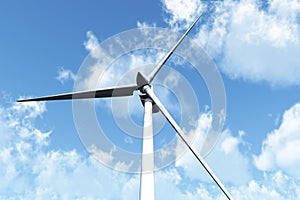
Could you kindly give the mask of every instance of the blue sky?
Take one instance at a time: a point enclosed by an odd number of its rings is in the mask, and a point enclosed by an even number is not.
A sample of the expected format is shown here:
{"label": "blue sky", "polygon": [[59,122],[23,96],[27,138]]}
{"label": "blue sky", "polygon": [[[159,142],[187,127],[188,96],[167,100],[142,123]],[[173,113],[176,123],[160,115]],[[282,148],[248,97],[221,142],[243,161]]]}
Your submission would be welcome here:
{"label": "blue sky", "polygon": [[[272,0],[264,2],[252,0],[230,1],[169,0],[155,1],[120,1],[114,0],[109,2],[89,1],[54,1],[44,2],[30,1],[24,2],[10,1],[0,3],[0,67],[0,178],[0,198],[49,199],[138,199],[139,176],[115,171],[102,165],[92,158],[80,140],[73,120],[72,105],[70,101],[22,104],[14,103],[17,98],[48,95],[72,91],[77,72],[86,57],[91,52],[91,48],[114,35],[127,30],[143,26],[163,27],[182,32],[202,10],[205,14],[190,35],[214,61],[222,76],[226,93],[226,118],[221,137],[214,149],[207,157],[208,162],[236,199],[300,199],[300,175],[299,166],[300,160],[298,147],[300,143],[300,56],[300,3],[296,0]],[[225,199],[222,194],[191,155],[188,153],[174,163],[155,174],[157,199]],[[198,97],[200,114],[198,115],[196,132],[201,134],[208,128],[211,118],[209,96],[205,87],[200,85],[201,93]],[[108,130],[116,134],[111,139],[116,142],[123,134],[112,120],[109,101],[104,100],[97,103],[98,117]],[[123,136],[120,145],[136,152],[139,141],[133,141]],[[161,87],[158,92],[164,102],[177,103],[172,95],[163,96],[166,92]],[[132,117],[138,121],[142,107],[131,107]],[[143,62],[146,58],[132,56],[130,64]],[[175,106],[168,106],[175,119],[180,119]],[[172,139],[176,135],[172,133],[170,137],[157,137],[156,142]],[[185,70],[175,64],[174,69],[184,74]],[[166,123],[161,132],[172,132]],[[193,144],[197,148],[201,141],[201,137]],[[159,115],[156,120],[162,123]],[[191,84],[197,84],[193,78]]]}

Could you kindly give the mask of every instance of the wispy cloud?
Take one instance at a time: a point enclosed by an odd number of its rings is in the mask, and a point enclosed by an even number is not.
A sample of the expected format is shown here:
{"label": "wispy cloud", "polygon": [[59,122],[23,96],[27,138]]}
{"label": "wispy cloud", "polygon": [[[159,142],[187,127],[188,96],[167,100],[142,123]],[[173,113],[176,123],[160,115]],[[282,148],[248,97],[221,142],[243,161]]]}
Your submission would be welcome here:
{"label": "wispy cloud", "polygon": [[91,52],[97,48],[99,47],[99,43],[98,39],[94,34],[92,31],[88,31],[86,34],[88,40],[84,42],[84,46],[87,51]]}
{"label": "wispy cloud", "polygon": [[165,20],[166,22],[170,24],[172,28],[179,29],[187,28],[188,25],[193,22],[194,19],[204,10],[205,4],[204,5],[201,1],[191,0],[162,0],[162,2],[164,6],[165,12],[169,15]]}
{"label": "wispy cloud", "polygon": [[[300,5],[299,1],[291,0],[272,0],[268,2],[268,6],[262,7],[260,1],[250,0],[233,1],[233,0],[215,2],[208,5],[206,1],[191,0],[190,5],[197,5],[203,8],[203,4],[208,6],[209,14],[207,14],[205,22],[199,29],[194,37],[198,42],[218,63],[220,69],[232,78],[241,78],[255,82],[260,81],[265,81],[275,86],[284,85],[299,85],[300,65],[298,57],[300,50],[300,27],[298,18],[300,11]],[[195,13],[197,9],[175,9],[169,5],[170,1],[162,1],[165,6],[165,12],[169,14],[166,18],[172,28],[175,21],[179,23],[183,21],[190,23],[191,19],[188,13]],[[171,5],[183,5],[180,0],[175,0]],[[173,16],[181,16],[185,18],[176,17]]]}
{"label": "wispy cloud", "polygon": [[[55,198],[62,199],[118,199],[123,196],[127,199],[138,199],[138,177],[115,172],[103,166],[88,156],[84,156],[75,150],[67,151],[49,149],[50,131],[45,131],[37,128],[39,119],[46,111],[45,103],[35,102],[30,103],[14,103],[4,106],[0,104],[0,199],[20,198],[23,199],[51,199]],[[125,189],[130,189],[129,194]]]}
{"label": "wispy cloud", "polygon": [[[48,149],[51,138],[50,132],[37,128],[39,119],[45,114],[46,110],[45,104],[35,102],[27,104],[15,103],[6,106],[0,105],[0,185],[0,199],[12,198],[33,199],[49,199],[53,198],[66,199],[121,199],[138,199],[139,189],[139,176],[135,175],[116,172],[98,163],[89,156],[83,156],[75,150],[68,151]],[[208,159],[210,163],[221,178],[232,183],[228,188],[236,199],[292,199],[299,199],[299,179],[285,174],[286,169],[283,167],[272,172],[266,172],[262,180],[249,179],[242,176],[242,182],[228,178],[230,176],[240,176],[250,173],[242,170],[252,163],[246,162],[247,158],[240,149],[243,141],[244,132],[235,137],[227,130],[223,135],[215,150]],[[156,186],[156,195],[162,199],[222,199],[226,199],[215,185],[204,177],[197,178],[196,174],[206,174],[198,163],[186,162],[189,156],[178,161],[177,167],[171,165],[155,174]],[[299,109],[297,105],[286,112],[281,127],[286,126],[291,127],[291,123],[282,125],[287,121],[296,123]],[[199,120],[199,130],[205,130],[210,118],[208,113]],[[121,168],[125,163],[119,163]],[[224,176],[225,171],[228,177]],[[243,158],[238,157],[243,154]],[[226,162],[221,160],[226,158]]]}
{"label": "wispy cloud", "polygon": [[[115,172],[101,165],[91,158],[80,154],[76,150],[68,151],[47,149],[51,135],[51,131],[38,129],[36,122],[46,111],[45,104],[33,102],[24,104],[15,103],[8,106],[0,106],[0,199],[7,199],[12,197],[26,199],[121,199],[138,199],[139,183],[139,177],[131,175]],[[238,2],[230,0],[219,2],[216,6],[209,25],[202,25],[196,38],[214,57],[222,56],[220,61],[222,70],[232,77],[240,77],[254,81],[264,80],[274,84],[299,84],[298,56],[299,49],[298,42],[298,25],[295,19],[299,11],[299,1],[270,1],[269,8],[261,9],[255,1],[242,1]],[[252,166],[251,157],[241,149],[245,147],[242,132],[237,136],[233,136],[229,129],[225,130],[215,149],[207,159],[217,174],[227,183],[231,183],[229,189],[236,199],[299,199],[299,159],[297,155],[299,124],[299,103],[284,113],[282,122],[279,128],[270,133],[264,142],[261,154],[255,157],[255,164],[259,170],[264,171],[264,177],[260,180],[255,179],[249,170]],[[157,196],[163,199],[225,199],[215,185],[209,181],[207,177],[200,175],[205,173],[191,155],[187,154],[176,162],[176,166],[171,166],[155,174]],[[198,12],[195,8],[203,7],[203,1],[169,1],[165,0],[165,8],[172,16],[166,19],[172,27],[176,28],[178,24],[189,24]],[[86,49],[90,51],[96,48],[99,43],[96,37],[89,31],[85,45]],[[199,120],[196,131],[205,131],[211,119],[209,113],[205,113]],[[76,78],[71,71],[62,68],[58,80],[62,82]],[[95,66],[91,72],[91,79],[97,80],[102,72]],[[141,64],[146,60],[137,56],[129,62],[136,64]],[[164,81],[177,85],[174,78]],[[92,56],[102,56],[101,52],[96,50]],[[193,144],[197,147],[202,142],[200,138]],[[123,162],[118,164],[120,168],[125,167]],[[107,76],[108,83],[114,77]],[[281,73],[289,70],[294,73]],[[250,17],[253,21],[248,23]],[[85,86],[90,86],[87,81]]]}
{"label": "wispy cloud", "polygon": [[[245,152],[248,151],[247,146],[246,147],[242,138],[243,134],[241,134],[237,137],[232,136],[232,134],[228,128],[222,132],[219,140],[214,148],[209,155],[205,158],[215,172],[224,182],[233,184],[238,185],[245,184],[251,180],[252,175],[250,171],[249,159],[247,157]],[[212,180],[205,174],[199,172],[203,170],[202,167],[195,158],[191,152],[187,151],[187,153],[176,161],[176,166],[184,169],[185,175],[191,179],[204,181],[209,182]],[[196,136],[193,146],[199,152],[201,152],[207,134],[212,120],[211,114],[207,113],[203,113],[200,117],[198,121],[198,125],[196,129],[192,130],[193,133],[188,134]],[[181,143],[178,143],[177,152],[182,152],[184,148]],[[241,151],[242,148],[244,151]]]}
{"label": "wispy cloud", "polygon": [[64,69],[64,67],[59,67],[57,72],[57,76],[55,78],[62,84],[63,84],[68,81],[75,81],[76,77],[76,76],[72,71],[68,69]]}
{"label": "wispy cloud", "polygon": [[255,164],[258,169],[265,171],[270,171],[280,169],[285,171],[293,176],[300,177],[300,170],[298,166],[300,165],[300,156],[298,152],[299,147],[300,143],[300,134],[299,136],[300,129],[300,103],[298,103],[293,106],[287,110],[283,113],[282,121],[278,129],[276,129],[269,133],[267,137],[264,141],[262,147],[260,155],[254,157]]}
{"label": "wispy cloud", "polygon": [[[285,174],[281,171],[277,171],[272,173],[266,174],[260,181],[252,180],[244,184],[241,184],[229,187],[228,188],[234,198],[234,199],[245,200],[254,200],[258,199],[273,200],[280,200],[287,199],[291,200],[300,198],[298,187],[299,187],[299,180],[296,179]],[[180,199],[184,200],[188,199],[191,200],[198,199],[219,200],[223,200],[227,199],[216,186],[212,183],[194,182],[196,181],[190,182],[177,168],[169,168],[157,173],[155,178],[160,181],[156,181],[156,195],[164,199]],[[204,170],[198,170],[197,173],[204,173]]]}
{"label": "wispy cloud", "polygon": [[[226,129],[222,134],[220,139],[210,154],[205,158],[213,170],[228,187],[229,190],[236,199],[297,199],[300,195],[298,189],[300,183],[298,165],[299,167],[299,156],[297,156],[297,148],[298,144],[297,133],[299,133],[299,123],[300,104],[298,103],[285,112],[283,116],[283,120],[279,128],[270,133],[262,145],[262,153],[258,156],[254,156],[254,164],[251,155],[251,145],[246,142],[243,138],[247,133],[240,130],[237,136],[233,136],[230,130]],[[199,184],[198,186],[194,185],[184,191],[190,198],[223,199],[224,197],[216,192],[212,187],[213,183],[191,153],[187,152],[184,156],[176,161],[176,169],[181,172],[175,172],[181,183],[192,180]],[[193,145],[199,152],[203,143],[203,136],[208,130],[211,119],[209,113],[204,113],[199,119],[197,128],[194,130],[199,134]],[[262,170],[264,175],[260,180],[256,179],[253,173],[256,166],[260,174]],[[177,151],[182,151],[182,146],[179,145]]]}

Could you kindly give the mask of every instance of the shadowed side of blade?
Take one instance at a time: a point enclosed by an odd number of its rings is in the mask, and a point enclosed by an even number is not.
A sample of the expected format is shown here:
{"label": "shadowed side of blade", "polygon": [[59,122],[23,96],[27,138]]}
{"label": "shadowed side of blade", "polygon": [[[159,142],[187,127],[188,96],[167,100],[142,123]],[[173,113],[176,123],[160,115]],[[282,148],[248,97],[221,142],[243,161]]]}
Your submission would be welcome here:
{"label": "shadowed side of blade", "polygon": [[27,99],[17,100],[17,102],[21,102],[38,101],[42,101],[61,100],[80,99],[94,98],[98,98],[115,97],[129,96],[133,95],[133,92],[137,89],[137,85],[133,85],[129,86],[122,86],[114,88],[96,90],[92,91],[88,91],[71,93],[62,94],[49,96],[35,98]]}

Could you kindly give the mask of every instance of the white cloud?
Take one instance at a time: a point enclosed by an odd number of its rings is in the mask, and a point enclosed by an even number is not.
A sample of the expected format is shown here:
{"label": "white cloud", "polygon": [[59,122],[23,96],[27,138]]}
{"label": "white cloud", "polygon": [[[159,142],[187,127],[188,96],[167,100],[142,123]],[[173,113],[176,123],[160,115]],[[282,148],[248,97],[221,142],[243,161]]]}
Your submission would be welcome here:
{"label": "white cloud", "polygon": [[[300,196],[299,183],[299,179],[296,179],[285,174],[280,171],[277,171],[266,175],[259,181],[251,179],[247,183],[234,186],[228,186],[228,189],[232,195],[234,199],[245,200],[254,200],[258,199],[271,200],[289,200],[298,199]],[[166,170],[161,171],[156,173],[155,180],[157,180],[156,185],[156,195],[163,199],[172,199],[187,200],[202,199],[215,200],[213,199],[221,200],[225,200],[227,199],[219,189],[214,183],[190,182],[175,168],[170,167]]]}
{"label": "white cloud", "polygon": [[184,200],[205,199],[211,200],[216,199],[226,199],[220,191],[211,184],[194,183],[189,183],[185,178],[176,168],[171,167],[161,171],[155,174],[155,180],[160,180],[156,182],[156,195],[163,199],[173,199]]}
{"label": "white cloud", "polygon": [[[300,67],[299,69],[300,62],[298,58],[300,51],[300,29],[298,17],[300,12],[300,2],[296,0],[271,0],[268,7],[262,9],[259,2],[254,0],[243,0],[239,1],[227,0],[215,3],[210,12],[208,18],[198,31],[195,38],[208,53],[211,56],[217,60],[222,71],[232,78],[241,78],[253,81],[265,81],[275,86],[282,85],[299,85]],[[190,20],[189,13],[195,13],[187,9],[173,9],[168,5],[168,1],[164,1],[166,12],[172,14],[166,18],[172,28],[174,22],[174,16],[181,16],[188,20]],[[191,0],[190,5],[199,4],[199,0]],[[175,18],[179,24],[183,19],[179,18]],[[175,4],[180,4],[180,0],[176,1],[171,1]],[[201,4],[205,4],[204,0]]]}
{"label": "white cloud", "polygon": [[[14,104],[10,108],[0,107],[0,132],[5,134],[0,134],[0,199],[14,198],[33,199],[117,199],[121,196],[125,199],[138,199],[139,177],[118,173],[98,164],[92,159],[81,155],[75,151],[48,150],[47,148],[50,132],[37,129],[34,122],[37,118],[42,116],[46,109],[45,104],[33,102],[34,103]],[[249,165],[248,158],[239,150],[243,145],[242,133],[237,137],[232,136],[229,130],[225,130],[213,153],[207,158],[209,163],[217,174],[226,182],[235,183],[229,189],[236,199],[300,199],[299,179],[293,178],[279,171],[272,173],[267,173],[261,181],[252,180],[248,170]],[[176,163],[178,168],[169,167],[165,170],[156,173],[156,186],[157,196],[164,199],[226,199],[214,184],[207,183],[207,179],[197,175],[204,172],[191,155],[186,155]],[[286,157],[284,153],[274,161],[273,158],[278,149],[283,152],[294,153],[298,144],[297,132],[299,123],[299,105],[297,104],[285,113],[280,127],[269,135],[266,141],[261,154],[256,161],[258,167],[266,151],[268,164],[261,163],[262,168],[267,170],[277,166],[289,172],[294,172],[294,166],[298,166],[298,158],[293,156]],[[223,49],[223,41],[228,41],[227,27],[231,14],[226,13],[227,4],[235,8],[239,4],[232,1],[225,1],[217,8],[221,14],[215,16],[224,21],[219,24],[215,21],[212,29],[202,29],[203,33],[207,32],[213,33],[208,40],[215,41],[217,45],[216,54]],[[269,48],[287,48],[287,44],[293,37],[293,32],[287,34],[279,30],[275,35],[269,36],[266,31],[265,36],[270,38],[262,41],[271,45],[272,41],[277,41]],[[290,1],[290,6],[281,5],[280,1],[274,1],[271,7],[274,12],[285,16],[289,13],[291,19],[296,11],[290,12],[290,7],[297,8],[297,1]],[[88,41],[84,44],[89,51],[97,47],[99,41],[92,33],[88,32]],[[209,114],[204,114],[200,119],[197,131],[206,130],[211,118]],[[176,27],[176,21],[193,20],[192,15],[178,15],[173,16],[169,23]],[[167,8],[173,12],[186,11],[182,7],[176,8],[174,2],[169,1]],[[241,41],[247,43],[255,41],[257,36],[250,34]],[[203,142],[200,137],[195,143],[196,147]],[[193,4],[191,0],[186,6],[199,4],[200,0]],[[187,12],[195,12],[192,7],[187,7]],[[118,163],[119,167],[128,167],[123,163]],[[264,11],[254,10],[252,14],[256,14]],[[184,1],[179,1],[178,5],[185,5]],[[184,174],[180,173],[180,168],[184,168]],[[100,56],[98,51],[92,56]],[[269,80],[260,78],[252,80]],[[106,159],[111,159],[109,153]],[[284,133],[285,137],[278,133]],[[283,140],[283,145],[279,143]]]}
{"label": "white cloud", "polygon": [[138,21],[137,24],[137,28],[145,28],[152,27],[156,27],[156,24],[154,23],[150,24],[146,22],[142,22]]}
{"label": "white cloud", "polygon": [[84,42],[84,45],[87,51],[92,52],[96,49],[99,48],[99,43],[98,38],[94,35],[92,31],[88,31],[86,35],[87,35],[88,40]]}
{"label": "white cloud", "polygon": [[[8,107],[0,106],[0,186],[0,199],[18,198],[27,199],[118,199],[138,199],[139,191],[139,176],[116,172],[99,164],[92,158],[81,155],[76,150],[66,151],[49,149],[47,141],[51,139],[47,132],[36,128],[36,123],[38,118],[42,117],[46,110],[43,104],[36,103],[27,105],[14,103]],[[156,196],[160,199],[226,199],[219,189],[213,183],[197,179],[192,179],[186,172],[194,169],[190,165],[188,169],[181,170],[182,164],[178,167],[172,166],[155,173],[156,189]],[[228,188],[232,195],[237,199],[299,199],[300,195],[299,184],[299,179],[291,177],[280,171],[270,173],[266,173],[262,180],[250,180],[239,185],[233,185]],[[217,155],[225,156],[226,161],[232,163],[241,161],[237,155],[241,154],[239,148],[242,142],[242,137],[244,133],[240,132],[239,137],[234,137],[227,131],[220,140],[220,144],[216,146]],[[211,165],[220,176],[226,180],[223,176],[224,171],[231,176],[232,171],[228,171],[226,163],[221,158],[217,156],[217,164],[211,161]],[[205,128],[210,120],[209,114],[203,116],[199,123],[199,130]],[[289,114],[284,115],[284,119],[292,119],[298,112],[290,110]],[[240,166],[237,169],[233,167],[233,172],[240,176],[242,176]],[[192,173],[205,173],[197,163],[193,164],[200,167]],[[33,132],[37,131],[46,137],[37,138]],[[125,167],[123,163],[119,163],[120,167]],[[29,110],[35,114],[30,116]],[[218,166],[223,169],[218,172]],[[6,123],[13,121],[17,123]]]}
{"label": "white cloud", "polygon": [[269,133],[267,137],[264,141],[262,147],[260,155],[254,157],[255,164],[257,168],[264,171],[273,170],[279,168],[292,175],[300,178],[300,170],[298,166],[300,165],[300,157],[299,153],[300,137],[300,103],[298,103],[293,106],[284,112],[283,116],[282,121],[278,129],[276,129]]}
{"label": "white cloud", "polygon": [[56,78],[59,82],[63,84],[67,81],[72,80],[70,81],[75,81],[76,77],[76,76],[71,70],[65,69],[63,68],[65,67],[59,67],[58,69]]}
{"label": "white cloud", "polygon": [[39,164],[35,169],[36,176],[34,178],[34,192],[33,196],[37,198],[47,199],[55,197],[61,199],[117,199],[123,194],[119,193],[120,189],[126,185],[127,180],[131,179],[123,175],[115,174],[109,169],[96,163],[93,159],[81,157],[76,151],[66,152],[55,152],[50,152],[42,156],[39,161],[43,162],[42,166]]}
{"label": "white cloud", "polygon": [[[84,156],[73,150],[69,151],[55,150],[50,149],[48,145],[49,141],[50,133],[36,128],[38,118],[42,116],[46,110],[44,103],[30,102],[32,103],[14,103],[7,107],[0,106],[0,129],[1,133],[0,138],[0,199],[20,198],[25,199],[118,199],[123,195],[127,199],[138,199],[138,177],[115,172],[101,165],[91,158]],[[130,188],[128,195],[125,190],[120,194],[121,188]],[[127,167],[120,163],[120,167]]]}
{"label": "white cloud", "polygon": [[104,87],[110,86],[110,83],[114,83],[113,81],[116,74],[107,72],[106,68],[109,64],[110,56],[106,50],[102,49],[99,42],[97,37],[93,33],[92,31],[88,31],[86,35],[87,35],[87,40],[83,44],[86,50],[88,51],[89,55],[83,63],[78,71],[75,84],[76,90],[89,90],[94,89],[98,87],[100,78],[101,78],[101,86]]}
{"label": "white cloud", "polygon": [[116,151],[116,148],[113,148],[109,151],[111,152],[105,152],[100,150],[94,145],[92,145],[88,150],[95,158],[96,160],[103,161],[105,163],[110,164],[113,160],[114,158],[112,154]]}
{"label": "white cloud", "polygon": [[[115,54],[109,51],[120,51],[122,50],[113,48],[115,45],[106,44],[105,41],[101,45],[106,46],[113,47],[112,48],[102,49],[96,36],[91,32],[87,32],[87,41],[84,43],[91,56],[87,59],[91,61],[86,63],[81,68],[78,75],[75,88],[82,90],[112,87],[118,85],[136,84],[135,83],[137,71],[141,71],[147,75],[153,66],[161,59],[165,52],[162,52],[158,50],[143,48],[134,52],[130,52],[127,54],[117,58],[111,63],[106,63],[106,58],[112,59],[109,54]],[[136,134],[132,131],[140,131],[141,126],[136,124],[131,115],[136,116],[142,112],[142,106],[139,98],[136,94],[132,97],[128,98],[115,98],[111,100],[102,99],[97,101],[97,105],[106,106],[113,109],[115,121],[124,132],[128,132],[131,134]],[[188,84],[179,80],[180,74],[176,71],[172,71],[168,68],[163,68],[154,81],[159,85],[162,83],[172,89],[176,87],[178,92],[180,87],[186,89],[180,91],[190,92],[190,88],[184,88]],[[165,90],[159,94],[162,101],[169,102],[171,93],[169,90]],[[124,42],[137,48],[134,42],[126,41],[118,41],[120,45]],[[154,115],[154,121],[163,121],[161,115]],[[187,107],[191,107],[189,103],[185,102],[181,102],[185,110]],[[178,111],[178,107],[173,106],[175,103],[169,103],[170,107],[167,108],[173,110],[175,107]],[[175,95],[183,96],[183,92],[180,93]],[[168,76],[160,76],[163,74],[168,74]],[[99,53],[92,53],[96,50]],[[127,117],[127,121],[123,119]],[[159,128],[160,130],[160,126],[154,126]],[[194,110],[194,108],[188,108]]]}
{"label": "white cloud", "polygon": [[270,5],[270,9],[272,12],[276,12],[280,17],[290,19],[296,19],[297,17],[297,15],[300,9],[300,5],[298,0],[273,0]]}
{"label": "white cloud", "polygon": [[[100,44],[97,37],[90,31],[87,34],[87,41],[84,42],[84,46],[89,53],[89,56],[86,60],[81,67],[79,71],[77,83],[77,89],[81,90],[85,90],[89,89],[111,87],[118,85],[122,85],[135,84],[135,80],[137,72],[143,70],[142,72],[145,72],[145,65],[156,63],[160,55],[152,52],[152,54],[147,56],[140,52],[129,52],[125,55],[119,55],[119,53],[123,53],[123,49],[128,49],[127,45],[128,46],[134,46],[131,48],[137,48],[138,44],[135,45],[135,43],[130,41],[122,41],[116,36],[107,40]],[[122,46],[126,43],[126,47]],[[116,55],[119,57],[112,57]],[[142,70],[140,67],[144,67]],[[147,26],[145,25],[139,25],[142,26]]]}
{"label": "white cloud", "polygon": [[239,142],[238,138],[232,137],[228,137],[227,139],[226,137],[221,145],[221,149],[225,154],[226,155],[227,155],[234,152],[235,151],[239,149],[237,149]]}
{"label": "white cloud", "polygon": [[[20,104],[22,103],[15,103],[10,107],[8,108],[8,112],[9,114],[7,116],[11,123],[18,121],[20,121],[21,120],[17,120],[13,117],[17,116],[21,116],[25,119],[27,120],[28,119],[36,118],[42,115],[46,110],[45,102],[27,102],[27,103]],[[25,99],[27,98],[20,97],[20,99]]]}
{"label": "white cloud", "polygon": [[185,28],[196,19],[204,9],[203,7],[204,7],[203,3],[199,0],[162,0],[163,4],[165,8],[165,12],[170,15],[171,15],[171,17],[166,19],[166,20],[172,27],[173,28],[180,29]]}
{"label": "white cloud", "polygon": [[[237,185],[244,184],[248,182],[252,176],[250,172],[249,160],[245,155],[240,149],[244,147],[244,142],[242,138],[244,132],[240,132],[239,136],[237,137],[232,136],[231,132],[227,129],[228,130],[223,131],[220,138],[218,142],[212,151],[205,159],[212,169],[221,180],[226,183],[231,183]],[[187,150],[187,153],[183,157],[176,161],[176,166],[184,169],[186,176],[192,179],[199,180],[207,182],[211,182],[212,180],[206,173],[196,159],[192,153]],[[197,137],[192,146],[200,153],[205,141],[204,140],[210,126],[212,118],[210,113],[205,113],[200,116],[198,123],[198,127],[192,131],[196,132]],[[182,151],[182,145],[180,142],[177,148],[177,154]]]}
{"label": "white cloud", "polygon": [[[255,1],[241,1],[227,11],[231,13],[231,18],[228,24],[228,32],[224,38],[223,49],[223,57],[220,66],[223,71],[233,78],[241,78],[254,81],[266,81],[273,85],[299,85],[299,78],[300,72],[298,55],[300,51],[299,40],[299,26],[296,18],[286,16],[285,18],[280,16],[277,10],[264,11],[259,9]],[[271,0],[270,4],[272,8],[273,2]],[[293,12],[292,8],[290,11]]]}
{"label": "white cloud", "polygon": [[295,199],[299,199],[300,195],[299,184],[299,179],[288,176],[280,171],[273,172],[275,173],[266,174],[262,180],[258,181],[252,180],[246,185],[241,186],[233,189],[232,191],[233,195],[237,199],[253,200],[257,199],[274,200]]}

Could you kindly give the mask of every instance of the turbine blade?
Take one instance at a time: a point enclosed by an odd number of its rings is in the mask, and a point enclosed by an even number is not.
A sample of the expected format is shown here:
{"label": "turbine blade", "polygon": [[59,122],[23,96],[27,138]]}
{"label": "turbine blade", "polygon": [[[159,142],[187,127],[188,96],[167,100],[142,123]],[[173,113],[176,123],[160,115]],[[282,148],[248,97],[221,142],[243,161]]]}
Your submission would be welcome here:
{"label": "turbine blade", "polygon": [[59,100],[79,99],[94,98],[116,97],[126,96],[130,96],[134,94],[132,93],[137,89],[137,85],[132,85],[128,86],[123,86],[112,88],[96,90],[79,92],[70,93],[55,95],[42,97],[27,99],[17,100],[17,102],[39,101]]}
{"label": "turbine blade", "polygon": [[145,86],[144,89],[144,93],[145,91],[148,95],[157,106],[161,112],[166,118],[178,134],[178,135],[187,146],[193,154],[201,164],[211,177],[214,181],[219,187],[225,195],[229,200],[233,200],[232,196],[231,195],[227,190],[225,187],[209,166],[201,155],[197,153],[196,149],[189,145],[185,136],[182,130],[170,114],[157,97],[154,93],[150,86]]}
{"label": "turbine blade", "polygon": [[148,77],[149,83],[151,83],[158,72],[170,57],[186,36],[195,25],[202,15],[202,13],[200,16],[196,18],[196,19],[186,31],[177,42],[173,47],[165,56],[152,71]]}

